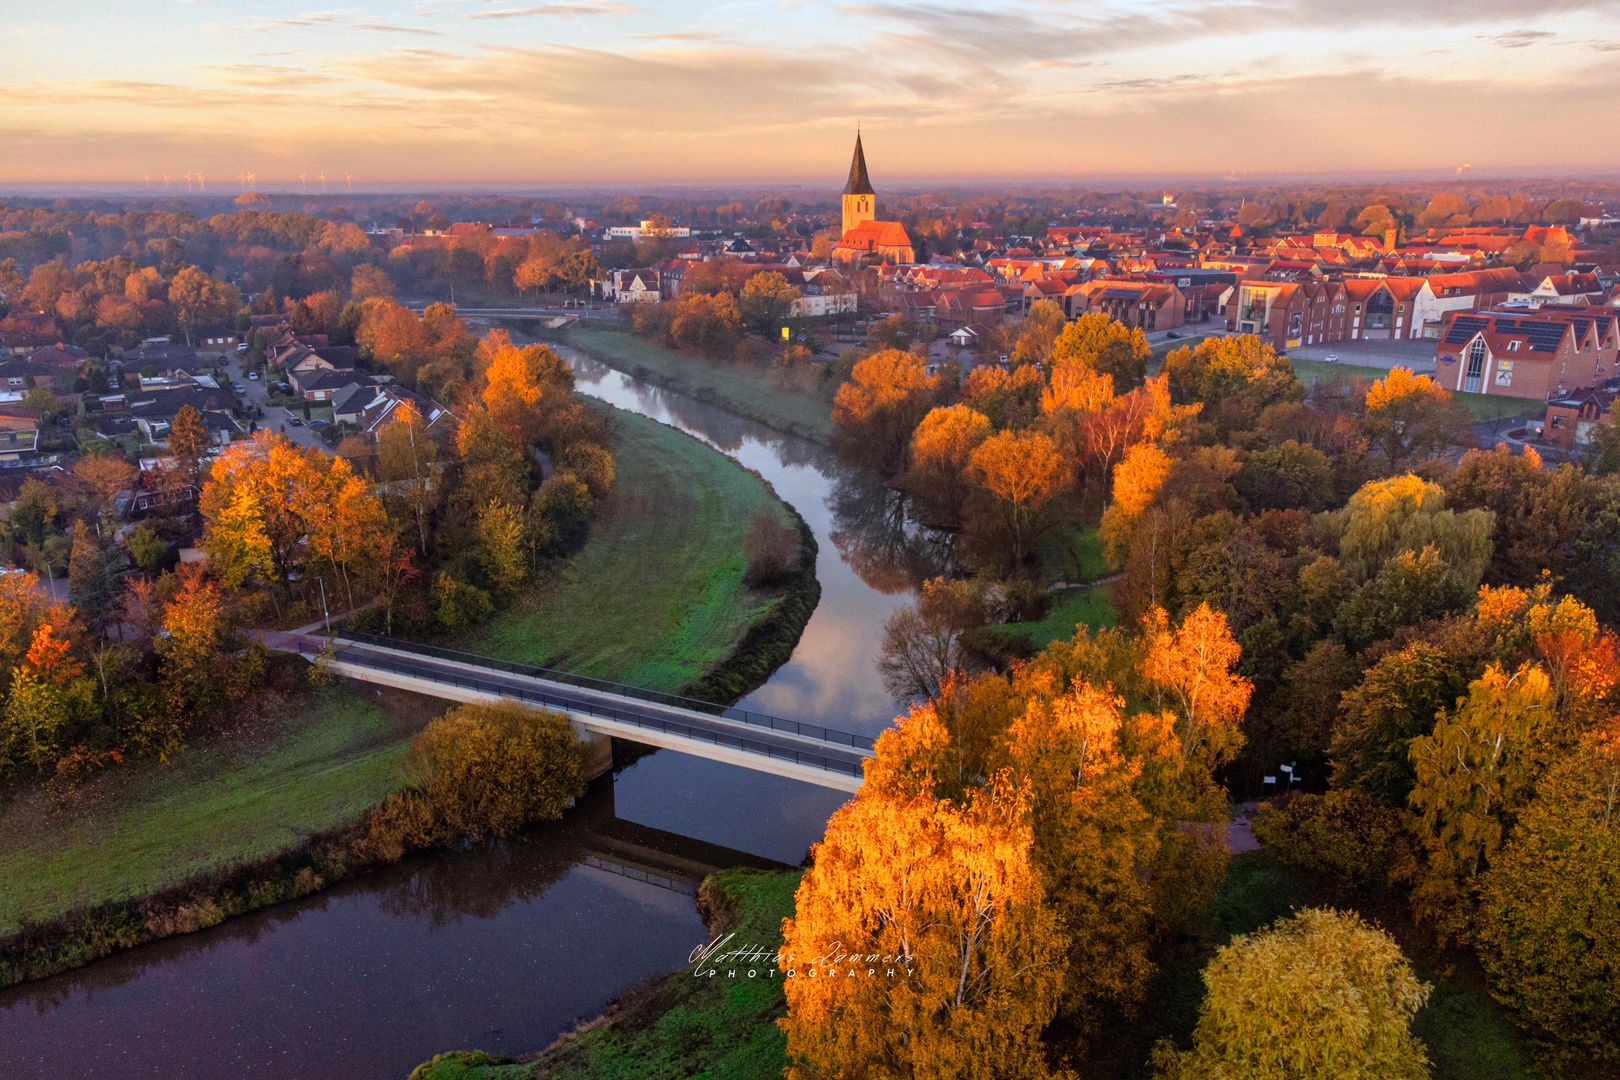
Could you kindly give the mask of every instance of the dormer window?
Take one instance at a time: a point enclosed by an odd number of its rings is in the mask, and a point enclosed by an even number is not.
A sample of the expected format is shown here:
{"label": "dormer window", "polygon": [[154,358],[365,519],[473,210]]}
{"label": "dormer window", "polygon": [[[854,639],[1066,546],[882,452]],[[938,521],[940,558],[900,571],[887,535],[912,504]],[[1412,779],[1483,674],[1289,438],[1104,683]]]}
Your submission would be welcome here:
{"label": "dormer window", "polygon": [[1516,340],[1509,342],[1509,351],[1518,351],[1520,346],[1520,342]]}

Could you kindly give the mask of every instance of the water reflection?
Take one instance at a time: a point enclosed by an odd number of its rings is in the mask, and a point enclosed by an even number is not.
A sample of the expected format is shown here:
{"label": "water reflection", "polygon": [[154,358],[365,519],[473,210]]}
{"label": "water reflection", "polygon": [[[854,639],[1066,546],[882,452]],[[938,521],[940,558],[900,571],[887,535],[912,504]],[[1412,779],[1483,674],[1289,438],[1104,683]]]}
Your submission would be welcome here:
{"label": "water reflection", "polygon": [[922,529],[907,517],[903,499],[871,473],[840,464],[830,450],[679,395],[653,387],[570,349],[559,349],[575,370],[577,389],[621,408],[646,415],[703,439],[763,476],[804,517],[819,541],[817,572],[823,596],[791,660],[744,702],[763,711],[865,733],[881,731],[900,710],[876,671],[884,621],[926,577],[942,573],[950,558],[950,542]]}

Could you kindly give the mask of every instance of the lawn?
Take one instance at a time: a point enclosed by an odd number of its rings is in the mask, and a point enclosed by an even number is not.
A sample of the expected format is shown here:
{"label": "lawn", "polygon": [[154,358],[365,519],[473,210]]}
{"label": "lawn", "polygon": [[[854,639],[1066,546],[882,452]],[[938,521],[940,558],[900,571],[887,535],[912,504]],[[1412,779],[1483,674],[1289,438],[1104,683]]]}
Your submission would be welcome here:
{"label": "lawn", "polygon": [[550,583],[456,644],[467,650],[655,689],[678,691],[726,660],[746,632],[777,600],[744,586],[743,536],[754,513],[764,508],[785,524],[792,516],[761,479],[698,440],[653,420],[612,409],[618,481],[593,522],[590,543],[565,563]]}
{"label": "lawn", "polygon": [[1000,641],[1009,643],[1021,637],[1027,638],[1034,651],[1042,650],[1053,641],[1073,637],[1077,624],[1085,624],[1093,630],[1115,626],[1117,622],[1109,586],[1101,585],[1087,588],[1061,590],[1053,594],[1051,605],[1046,617],[1038,621],[1002,624],[985,627],[983,632]]}
{"label": "lawn", "polygon": [[812,396],[776,388],[768,371],[683,355],[623,331],[584,325],[582,321],[570,330],[569,343],[610,366],[629,371],[642,368],[655,383],[782,431],[828,444],[833,434],[829,403]]}
{"label": "lawn", "polygon": [[1081,527],[1068,522],[1043,533],[1037,545],[1036,556],[1047,579],[1054,582],[1078,583],[1095,581],[1108,575],[1110,570],[1095,526]]}
{"label": "lawn", "polygon": [[[1476,421],[1488,422],[1529,412],[1539,414],[1544,411],[1544,405],[1536,400],[1458,391],[1454,395],[1470,412]],[[1297,359],[1290,359],[1294,372],[1309,388],[1315,380],[1352,379],[1376,380],[1384,378],[1391,368],[1363,366]]]}
{"label": "lawn", "polygon": [[399,787],[398,764],[412,736],[439,707],[425,699],[390,690],[380,701],[374,691],[341,683],[312,696],[301,695],[251,730],[209,744],[193,746],[168,765],[117,767],[61,806],[46,805],[32,792],[19,795],[0,812],[0,935],[15,930],[24,917],[37,921],[49,919],[77,906],[144,896],[212,869],[268,857],[295,846],[310,834],[348,824]]}

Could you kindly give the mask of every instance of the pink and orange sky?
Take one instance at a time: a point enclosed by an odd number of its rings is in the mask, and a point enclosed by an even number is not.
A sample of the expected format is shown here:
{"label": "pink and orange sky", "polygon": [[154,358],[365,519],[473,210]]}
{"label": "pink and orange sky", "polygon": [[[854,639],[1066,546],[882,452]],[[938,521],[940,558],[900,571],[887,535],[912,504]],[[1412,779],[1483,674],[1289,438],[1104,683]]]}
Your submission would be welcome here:
{"label": "pink and orange sky", "polygon": [[1614,136],[1620,4],[1553,0],[1187,0],[1170,3],[1034,0],[993,3],[694,3],[687,0],[386,0],[316,11],[228,0],[11,0],[0,29],[7,61],[0,73],[0,183],[128,184],[196,171],[228,189],[251,171],[260,190],[296,190],[299,173],[368,185],[409,183],[495,185],[725,180],[841,181],[855,125],[863,126],[876,179],[1215,177],[1236,172],[1370,174],[1473,167],[1476,174],[1620,173]]}

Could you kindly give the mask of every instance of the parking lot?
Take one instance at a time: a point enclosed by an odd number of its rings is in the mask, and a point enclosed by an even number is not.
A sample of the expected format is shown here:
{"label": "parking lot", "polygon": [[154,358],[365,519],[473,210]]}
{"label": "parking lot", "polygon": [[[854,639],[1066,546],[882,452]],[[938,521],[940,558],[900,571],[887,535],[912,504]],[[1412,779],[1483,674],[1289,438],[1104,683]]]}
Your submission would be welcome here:
{"label": "parking lot", "polygon": [[1397,366],[1405,367],[1416,373],[1432,373],[1435,369],[1436,341],[1422,339],[1390,341],[1342,341],[1310,346],[1301,346],[1287,350],[1289,356],[1300,360],[1323,361],[1330,355],[1337,355],[1337,362],[1347,365],[1388,369]]}

